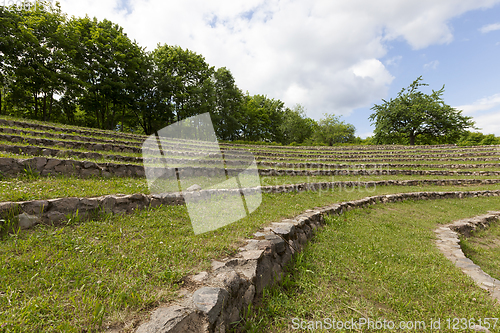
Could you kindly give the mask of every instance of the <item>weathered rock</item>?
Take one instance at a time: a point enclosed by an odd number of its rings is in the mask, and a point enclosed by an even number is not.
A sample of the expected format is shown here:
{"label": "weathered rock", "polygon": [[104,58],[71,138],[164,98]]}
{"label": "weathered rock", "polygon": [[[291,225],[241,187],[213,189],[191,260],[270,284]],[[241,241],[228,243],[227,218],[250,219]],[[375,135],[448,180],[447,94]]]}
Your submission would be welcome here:
{"label": "weathered rock", "polygon": [[18,224],[19,228],[24,229],[28,229],[39,223],[40,223],[40,218],[36,216],[25,214],[27,213],[23,213],[19,215],[15,218],[18,220]]}
{"label": "weathered rock", "polygon": [[196,308],[204,314],[206,315],[210,324],[214,324],[219,316],[223,307],[223,306],[228,299],[228,293],[225,289],[217,288],[203,287],[195,292],[193,295],[193,302]]}
{"label": "weathered rock", "polygon": [[141,325],[136,331],[136,333],[176,333],[185,332],[202,333],[209,332],[209,323],[199,314],[193,309],[182,306],[175,305],[167,308],[163,307],[156,310],[153,314],[151,320]]}
{"label": "weathered rock", "polygon": [[196,184],[195,184],[191,186],[186,189],[186,191],[200,191],[202,189],[200,185]]}

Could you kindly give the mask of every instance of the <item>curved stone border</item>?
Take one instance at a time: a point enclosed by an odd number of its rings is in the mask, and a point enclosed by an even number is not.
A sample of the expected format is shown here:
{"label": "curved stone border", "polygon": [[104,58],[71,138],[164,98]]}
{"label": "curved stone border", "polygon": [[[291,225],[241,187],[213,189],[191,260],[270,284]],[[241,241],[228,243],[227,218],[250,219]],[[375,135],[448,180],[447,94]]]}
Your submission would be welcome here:
{"label": "curved stone border", "polygon": [[[121,214],[134,212],[134,210],[163,205],[181,205],[185,203],[182,193],[176,192],[175,193],[155,194],[148,195],[140,193],[128,195],[108,195],[97,197],[73,197],[17,202],[0,202],[0,219],[9,220],[16,220],[22,229],[27,229],[39,223],[58,223],[67,219],[76,214],[83,218],[94,213]],[[448,186],[470,184],[495,184],[500,183],[500,179],[486,179],[482,180],[474,179],[453,180],[449,179],[443,180],[412,180],[396,181],[392,180],[363,182],[359,181],[347,181],[312,183],[305,183],[271,186],[259,186],[252,190],[259,190],[263,193],[282,193],[312,191],[339,191],[354,187],[363,188],[369,193],[369,188],[375,188],[379,186],[412,186],[423,185]],[[204,200],[214,195],[224,195],[237,196],[241,195],[240,190],[214,189],[191,192],[196,196],[192,200]],[[500,194],[500,189],[491,191],[482,191],[485,193]],[[253,189],[246,189],[248,191]]]}
{"label": "curved stone border", "polygon": [[[29,159],[7,158],[0,158],[0,174],[5,177],[16,177],[29,168],[41,176],[56,175],[72,175],[80,177],[97,176],[138,177],[145,177],[144,166],[135,164],[115,163],[106,162],[101,163],[41,157],[34,157]],[[500,171],[457,171],[435,170],[388,170],[379,168],[354,170],[350,169],[314,169],[314,163],[303,163],[301,167],[309,166],[313,170],[267,169],[258,169],[259,176],[352,176],[405,175],[419,175],[426,176],[430,175],[451,176],[500,176]],[[220,168],[194,167],[183,167],[185,174],[209,174]],[[196,163],[202,163],[206,165],[211,160],[200,160],[174,159],[165,161],[173,163],[188,163],[192,165]],[[52,154],[63,155],[65,151],[44,149],[39,152],[48,156]],[[96,158],[103,155],[91,152],[85,153],[75,152],[79,157]],[[227,165],[236,166],[246,163],[244,161],[232,160],[227,161]],[[241,172],[242,170],[231,167],[230,172]],[[129,157],[136,161],[142,161],[142,158]],[[164,169],[158,167],[158,174],[162,174]],[[29,150],[38,149],[34,147],[25,147]],[[258,166],[267,165],[258,162]],[[221,162],[214,159],[215,164]],[[109,158],[118,156],[105,156]]]}
{"label": "curved stone border", "polygon": [[41,124],[27,121],[13,120],[0,119],[0,125],[8,126],[12,127],[31,128],[42,130],[51,130],[59,132],[77,133],[85,135],[103,135],[109,137],[126,138],[141,139],[145,140],[147,136],[130,133],[117,132],[111,131],[102,130],[95,128],[94,129],[88,128],[88,130],[84,130],[83,127],[62,127],[47,125],[48,123]]}
{"label": "curved stone border", "polygon": [[330,152],[322,151],[315,154],[309,154],[290,152],[279,153],[268,151],[270,152],[253,151],[253,154],[258,157],[285,157],[289,159],[300,158],[316,159],[330,158],[351,160],[352,159],[364,159],[387,158],[399,158],[426,159],[430,160],[438,158],[451,157],[497,156],[500,152],[497,150],[493,151],[482,151],[462,153],[457,152],[455,153],[439,153],[429,152],[426,154],[411,153],[411,152],[403,154],[395,153],[359,153],[361,154],[352,153]]}
{"label": "curved stone border", "polygon": [[260,148],[271,147],[279,149],[286,149],[309,150],[329,150],[333,151],[337,150],[341,151],[356,150],[399,150],[438,149],[455,148],[459,147],[464,149],[467,148],[479,148],[500,147],[500,145],[489,145],[467,146],[459,146],[456,144],[428,145],[417,145],[413,146],[407,145],[362,145],[340,146],[289,146],[265,145],[246,144],[236,143],[222,143],[222,144],[235,146],[246,147],[251,147]]}
{"label": "curved stone border", "polygon": [[101,176],[106,177],[112,176],[121,177],[146,177],[143,165],[106,163],[98,163],[87,161],[68,160],[47,158],[43,157],[34,157],[28,159],[6,158],[0,158],[0,174],[4,177],[15,177],[21,174],[27,170],[32,170],[41,176],[56,175],[73,175],[79,177]]}
{"label": "curved stone border", "polygon": [[[325,162],[345,161],[348,162],[381,162],[385,163],[390,162],[415,161],[415,160],[422,161],[481,161],[499,161],[500,157],[474,157],[452,158],[368,158],[348,158],[341,157],[337,158],[317,158],[313,160],[318,163]],[[266,156],[266,159],[260,159],[267,162],[268,161],[276,162],[281,161],[290,161],[290,158],[278,157],[270,156]]]}
{"label": "curved stone border", "polygon": [[500,196],[500,191],[478,191],[466,192],[457,191],[453,192],[420,192],[373,196],[357,200],[335,204],[305,212],[291,219],[286,219],[278,223],[273,223],[262,231],[254,234],[254,239],[248,240],[246,245],[234,257],[219,261],[213,261],[211,271],[198,273],[185,279],[191,285],[195,285],[198,289],[192,293],[187,290],[180,291],[184,296],[173,305],[156,309],[149,320],[138,327],[136,333],[160,332],[164,333],[185,332],[225,332],[231,324],[240,320],[248,306],[260,298],[265,287],[280,282],[283,276],[283,269],[295,253],[301,251],[316,229],[324,225],[324,215],[339,215],[349,210],[379,203],[396,202],[406,200],[421,200],[483,196]]}
{"label": "curved stone border", "polygon": [[470,236],[471,232],[479,228],[484,228],[488,227],[490,223],[500,218],[500,212],[490,212],[487,214],[466,219],[459,220],[447,225],[441,226],[434,231],[439,239],[436,242],[437,246],[446,257],[450,260],[467,275],[472,278],[477,285],[483,289],[487,290],[495,300],[500,301],[500,281],[492,277],[486,273],[477,265],[471,260],[465,256],[460,246],[459,234]]}
{"label": "curved stone border", "polygon": [[47,138],[51,138],[67,140],[76,141],[97,143],[124,144],[132,145],[141,146],[143,142],[141,139],[130,138],[108,139],[104,138],[105,134],[99,134],[97,133],[91,136],[86,136],[68,133],[57,133],[49,132],[41,130],[27,129],[11,128],[6,128],[0,127],[0,133],[7,134],[11,134],[25,136],[39,136]]}
{"label": "curved stone border", "polygon": [[279,168],[286,168],[299,169],[303,168],[318,169],[369,169],[394,168],[416,168],[420,167],[437,168],[437,169],[444,168],[458,169],[462,168],[481,168],[500,167],[500,163],[476,164],[406,164],[384,163],[373,164],[375,163],[358,164],[333,164],[323,163],[307,162],[297,163],[283,162],[261,161],[256,162],[259,166],[263,166]]}

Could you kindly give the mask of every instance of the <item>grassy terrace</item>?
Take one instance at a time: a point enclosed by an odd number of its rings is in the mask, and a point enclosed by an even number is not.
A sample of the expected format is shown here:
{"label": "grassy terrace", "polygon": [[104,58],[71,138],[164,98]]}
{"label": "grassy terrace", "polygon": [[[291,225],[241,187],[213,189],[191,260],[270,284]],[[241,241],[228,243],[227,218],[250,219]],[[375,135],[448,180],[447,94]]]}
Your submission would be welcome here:
{"label": "grassy terrace", "polygon": [[[131,144],[142,145],[143,139],[141,138],[125,138],[121,137],[111,138],[103,134],[96,133],[95,135],[83,135],[76,132],[71,132],[51,129],[47,130],[37,129],[30,129],[21,127],[0,125],[0,133],[4,134],[21,135],[26,135],[22,133],[29,133],[28,135],[35,137],[44,137],[51,138],[50,135],[62,135],[70,137],[75,136],[80,137],[84,136],[90,139],[93,139],[97,141],[104,141],[127,144]],[[13,133],[8,133],[8,129],[14,131]]]}
{"label": "grassy terrace", "polygon": [[[144,317],[152,307],[170,302],[175,296],[183,276],[208,268],[211,260],[234,254],[240,241],[270,222],[293,216],[307,209],[332,203],[360,198],[370,195],[428,190],[433,191],[487,189],[491,187],[481,187],[410,187],[406,188],[380,187],[374,192],[353,191],[288,194],[265,194],[261,205],[254,214],[238,222],[212,232],[199,235],[193,235],[185,206],[168,207],[138,212],[129,216],[108,216],[97,220],[82,222],[75,218],[60,227],[38,226],[32,230],[4,236],[0,243],[0,322],[12,331],[79,332],[81,327],[92,328],[123,327]],[[385,222],[380,224],[389,227],[390,223]],[[395,244],[387,243],[388,248]],[[409,258],[419,257],[414,254]]]}
{"label": "grassy terrace", "polygon": [[[130,133],[115,132],[113,131],[102,130],[93,128],[85,128],[76,126],[57,123],[53,123],[40,121],[35,120],[21,119],[14,117],[9,116],[1,115],[0,120],[7,121],[11,121],[25,124],[30,127],[35,127],[31,125],[39,125],[44,126],[44,129],[48,130],[52,127],[64,130],[68,132],[75,132],[82,131],[93,134],[108,135],[110,134],[127,138],[131,138],[133,139],[140,138],[144,138],[147,136]],[[0,126],[5,126],[4,124]]]}
{"label": "grassy terrace", "polygon": [[[21,176],[17,178],[7,179],[0,181],[0,202],[9,201],[22,201],[48,199],[67,197],[93,197],[112,194],[130,194],[139,193],[150,194],[146,178],[135,178],[113,177],[106,178],[98,177],[83,179],[75,177],[60,176],[38,177]],[[308,177],[298,176],[261,177],[261,186],[292,184],[324,182],[345,181],[409,180],[438,179],[500,179],[500,176],[424,176],[397,175],[393,176],[312,176]],[[191,182],[200,184],[204,181],[201,177],[198,182],[194,177]],[[489,189],[497,189],[500,185],[489,185]],[[421,190],[427,190],[427,186],[423,185]],[[407,190],[404,188],[400,187],[402,192]]]}
{"label": "grassy terrace", "polygon": [[[430,322],[440,319],[442,332],[469,332],[469,321],[487,327],[484,318],[500,318],[500,309],[489,296],[439,252],[434,243],[435,237],[433,231],[437,225],[446,224],[458,219],[479,215],[500,207],[500,197],[458,200],[454,199],[395,203],[354,210],[342,216],[328,218],[326,226],[288,268],[289,274],[280,285],[267,290],[260,308],[255,309],[241,324],[240,330],[250,332],[296,332],[298,327],[307,328],[319,328],[316,320],[328,325],[333,320],[345,322],[352,320],[357,323],[368,321],[393,322],[396,328],[413,325],[411,331],[426,332],[439,330],[431,330]],[[494,333],[500,329],[500,323],[490,319],[490,329]],[[498,247],[488,241],[488,247],[496,247],[494,263],[498,263]],[[358,327],[356,331],[377,331],[366,326]],[[497,225],[494,239],[497,244],[499,235]],[[491,271],[498,275],[498,267],[491,267]],[[453,318],[466,318],[467,326],[464,322]],[[483,237],[480,243],[482,249],[486,241]]]}
{"label": "grassy terrace", "polygon": [[[294,216],[312,208],[373,195],[423,191],[496,190],[500,185],[473,185],[467,186],[380,186],[373,188],[351,188],[326,191],[263,195],[262,205],[248,217],[215,231],[194,236],[186,206],[163,207],[138,211],[129,215],[102,215],[84,221],[75,214],[67,221],[56,226],[42,225],[20,232],[0,233],[0,332],[98,332],[113,328],[133,333],[133,326],[149,316],[150,310],[173,301],[186,276],[209,268],[211,260],[224,258],[235,254],[243,240],[270,223]],[[499,209],[500,197],[411,202],[375,206],[350,212],[345,216],[327,219],[328,224],[303,253],[297,256],[281,286],[266,290],[262,305],[243,320],[237,331],[277,331],[292,332],[291,317],[311,320],[326,317],[342,319],[365,317],[392,320],[426,320],[442,318],[442,329],[449,317],[475,318],[500,317],[499,311],[485,293],[442,256],[434,245],[433,230],[437,225]],[[360,170],[363,164],[397,164],[401,158],[390,158],[391,154],[402,153],[413,160],[400,162],[412,168],[399,166],[382,169],[500,171],[500,147],[463,148],[459,147],[410,148],[406,147],[312,147],[305,150],[301,148],[222,144],[224,148],[248,149],[256,154],[273,152],[287,155],[283,159],[261,156],[256,160],[290,163],[321,162],[320,155],[336,154],[336,160],[323,162],[327,164],[344,164]],[[41,177],[28,172],[16,178],[0,179],[0,202],[69,197],[91,197],[110,194],[150,193],[145,178],[98,177],[82,179],[71,176]],[[433,176],[405,175],[357,176],[261,177],[262,186],[311,182],[445,179],[500,179],[500,176]],[[14,129],[37,132],[24,137],[41,138],[46,133],[85,136],[98,140],[110,139],[136,146],[147,136],[125,135],[110,137],[117,133],[61,125],[31,122],[54,127],[41,130],[14,125]],[[493,253],[486,255],[486,261],[498,255],[495,248],[500,231],[493,229],[491,236],[479,236],[479,243],[467,243],[471,253],[481,253],[485,242]],[[447,153],[496,153],[486,161],[438,160],[432,155]],[[89,160],[98,163],[108,162],[118,164],[109,154],[141,158],[141,154],[98,151],[104,158]],[[357,152],[364,162],[346,160],[343,156]],[[34,156],[0,152],[0,157],[29,158]],[[74,141],[69,138],[46,138],[62,142]],[[497,274],[498,265],[490,265],[492,274]],[[386,161],[376,158],[378,154],[388,155]],[[46,148],[68,151],[62,147],[50,146]],[[421,160],[413,159],[415,154],[426,156]],[[461,169],[452,169],[449,164],[461,165]],[[297,157],[296,154],[309,154],[313,157]],[[485,168],[473,168],[477,164],[486,164]],[[0,116],[0,120],[19,120]],[[70,149],[76,152],[88,152],[83,149]],[[60,159],[82,160],[69,156]],[[186,160],[194,157],[178,156]],[[1,144],[13,144],[4,140]],[[200,150],[193,146],[190,151]]]}

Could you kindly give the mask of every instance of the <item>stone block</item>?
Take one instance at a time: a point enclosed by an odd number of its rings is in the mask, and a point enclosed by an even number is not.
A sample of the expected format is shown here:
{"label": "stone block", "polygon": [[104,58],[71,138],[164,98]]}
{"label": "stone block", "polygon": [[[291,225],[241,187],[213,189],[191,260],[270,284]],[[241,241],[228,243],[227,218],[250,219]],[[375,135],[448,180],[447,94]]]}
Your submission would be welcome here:
{"label": "stone block", "polygon": [[227,290],[220,288],[204,287],[197,290],[193,295],[192,299],[194,304],[196,308],[200,311],[207,317],[208,321],[211,325],[214,324],[220,315],[224,305],[227,305],[228,298],[229,296]]}
{"label": "stone block", "polygon": [[183,306],[175,305],[167,308],[162,306],[153,313],[150,321],[143,324],[137,329],[136,333],[172,333],[185,332],[202,333],[209,332],[209,324],[207,320],[194,309]]}

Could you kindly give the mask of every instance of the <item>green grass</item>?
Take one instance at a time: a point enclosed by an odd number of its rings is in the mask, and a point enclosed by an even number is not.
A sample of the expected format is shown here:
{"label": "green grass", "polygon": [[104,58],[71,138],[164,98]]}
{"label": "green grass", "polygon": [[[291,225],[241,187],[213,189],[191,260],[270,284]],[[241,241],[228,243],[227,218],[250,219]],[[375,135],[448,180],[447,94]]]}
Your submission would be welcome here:
{"label": "green grass", "polygon": [[[97,134],[93,135],[89,134],[79,134],[75,132],[66,132],[58,130],[50,129],[44,129],[46,130],[31,128],[25,128],[21,127],[13,126],[0,125],[0,129],[11,129],[19,133],[6,133],[0,130],[0,134],[13,135],[23,135],[18,132],[29,132],[36,137],[39,135],[47,135],[45,134],[53,135],[61,135],[70,136],[85,137],[93,139],[100,142],[114,144],[129,144],[142,145],[143,140],[136,138],[127,138],[117,137],[109,139],[109,136],[101,135]],[[51,139],[57,139],[57,137],[51,137]]]}
{"label": "green grass", "polygon": [[75,177],[58,176],[40,177],[31,177],[25,176],[23,177],[13,178],[0,181],[0,202],[7,201],[22,201],[70,197],[94,197],[104,195],[121,193],[126,194],[142,193],[149,194],[148,184],[146,178],[125,178],[119,177],[101,178],[88,178],[84,179]]}
{"label": "green grass", "polygon": [[[113,159],[109,159],[104,156],[103,158],[95,159],[87,158],[83,160],[98,163],[103,163],[124,164],[139,165],[143,165],[143,163],[133,162],[120,162]],[[27,159],[32,158],[38,156],[34,155],[17,154],[6,152],[0,152],[0,157],[4,158]],[[49,156],[37,155],[40,157],[44,157],[54,159],[67,160],[82,161],[82,159],[78,157],[72,156],[61,157],[53,156]]]}
{"label": "green grass", "polygon": [[[149,309],[172,300],[183,276],[198,272],[209,267],[211,259],[222,258],[235,253],[240,241],[270,222],[297,215],[307,209],[332,203],[355,199],[376,194],[398,193],[402,188],[376,188],[375,194],[360,191],[310,192],[282,194],[263,194],[263,204],[249,217],[220,229],[195,236],[190,225],[185,206],[178,206],[139,211],[128,216],[109,216],[103,219],[81,222],[76,219],[70,220],[67,225],[55,227],[41,225],[31,230],[5,236],[0,242],[0,323],[13,332],[31,331],[36,332],[80,331],[84,329],[113,327],[129,323],[146,316]],[[441,187],[425,187],[426,190],[447,190]],[[404,188],[408,191],[418,191],[424,188]]]}
{"label": "green grass", "polygon": [[[298,324],[303,320],[306,327],[313,321],[322,321],[326,318],[347,321],[352,318],[357,322],[360,318],[392,321],[398,325],[400,321],[424,321],[429,332],[429,321],[440,318],[442,331],[453,332],[454,318],[478,319],[491,318],[500,318],[500,309],[487,294],[440,253],[435,244],[435,236],[433,232],[437,225],[449,223],[457,219],[479,215],[500,206],[500,197],[461,199],[395,203],[354,210],[344,215],[326,218],[327,225],[295,260],[288,268],[289,274],[280,285],[266,290],[261,307],[253,311],[246,321],[241,323],[240,330],[248,332],[295,332],[293,318],[298,318]],[[497,331],[500,327],[498,323],[493,331]],[[371,331],[365,328],[360,331]]]}
{"label": "green grass", "polygon": [[[497,279],[500,279],[500,224],[497,220],[487,228],[478,230],[473,233],[471,237],[460,236],[460,244],[465,255],[475,263],[481,267],[481,269],[491,276]],[[495,210],[500,210],[500,204]]]}
{"label": "green grass", "polygon": [[[93,197],[112,194],[131,194],[138,193],[151,194],[146,178],[110,177],[100,177],[80,178],[73,176],[56,176],[38,177],[28,172],[18,178],[6,178],[0,181],[0,202],[7,201],[23,201],[49,199],[67,197]],[[313,176],[309,177],[297,176],[261,177],[261,186],[322,182],[345,181],[399,180],[448,179],[495,179],[500,177],[490,176],[412,176],[401,175],[397,176]],[[206,177],[189,178],[190,183],[202,184],[207,181]],[[499,185],[478,186],[479,188],[498,189]],[[408,191],[406,187],[399,187],[396,191]],[[177,186],[171,190],[177,192]],[[462,188],[470,189],[471,185]],[[429,188],[425,185],[421,189]]]}
{"label": "green grass", "polygon": [[108,134],[116,135],[124,137],[141,138],[146,138],[146,136],[127,132],[117,132],[109,130],[105,130],[94,128],[81,127],[77,126],[58,123],[54,123],[22,118],[3,115],[1,115],[0,118],[9,121],[14,121],[29,124],[48,126],[66,130],[69,131],[83,131],[94,134],[110,135]]}
{"label": "green grass", "polygon": [[500,176],[476,176],[454,175],[449,176],[435,175],[391,175],[369,176],[346,176],[338,175],[336,176],[262,176],[261,181],[262,185],[280,185],[287,184],[310,183],[324,182],[347,181],[370,181],[397,180],[401,181],[406,180],[410,180],[453,179],[495,179],[500,178]]}

